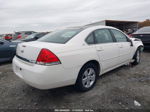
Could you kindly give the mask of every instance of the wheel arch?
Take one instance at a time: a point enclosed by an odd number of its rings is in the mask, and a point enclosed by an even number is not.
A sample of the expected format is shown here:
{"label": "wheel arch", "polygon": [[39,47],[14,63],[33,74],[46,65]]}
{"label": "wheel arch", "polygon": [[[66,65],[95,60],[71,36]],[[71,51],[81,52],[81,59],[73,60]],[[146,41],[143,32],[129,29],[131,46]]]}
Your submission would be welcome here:
{"label": "wheel arch", "polygon": [[[78,73],[77,78],[75,84],[75,88],[77,88],[77,91],[80,85],[79,84],[79,78],[80,80],[79,76],[80,78],[80,73],[85,66],[90,63],[94,64],[95,65],[96,65],[98,71],[97,78],[98,76],[99,75],[101,70],[100,71],[101,67],[100,69],[100,63],[96,60],[90,60],[85,63],[83,65],[80,69]],[[79,90],[80,90],[80,89],[79,88]],[[82,91],[82,90],[81,89],[81,91]]]}
{"label": "wheel arch", "polygon": [[80,68],[79,73],[83,67],[87,64],[92,63],[95,65],[96,65],[98,72],[98,74],[100,74],[101,68],[100,63],[96,60],[90,60],[85,63],[83,64],[84,65]]}
{"label": "wheel arch", "polygon": [[[145,47],[142,45],[140,45],[138,46],[137,47],[135,50],[134,54],[132,58],[134,58],[138,49],[142,47],[143,48]],[[141,52],[141,51],[140,50],[140,52]]]}

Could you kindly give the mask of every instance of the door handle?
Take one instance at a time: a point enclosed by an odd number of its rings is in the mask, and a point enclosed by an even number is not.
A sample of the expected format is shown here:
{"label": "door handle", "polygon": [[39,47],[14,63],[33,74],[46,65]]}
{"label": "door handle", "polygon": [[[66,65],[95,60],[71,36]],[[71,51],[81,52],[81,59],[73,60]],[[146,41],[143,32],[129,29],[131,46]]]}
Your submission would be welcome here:
{"label": "door handle", "polygon": [[104,51],[103,48],[97,48],[97,51]]}
{"label": "door handle", "polygon": [[100,50],[96,50],[99,51],[104,51],[102,50],[98,49]]}
{"label": "door handle", "polygon": [[119,48],[123,48],[123,45],[120,45]]}

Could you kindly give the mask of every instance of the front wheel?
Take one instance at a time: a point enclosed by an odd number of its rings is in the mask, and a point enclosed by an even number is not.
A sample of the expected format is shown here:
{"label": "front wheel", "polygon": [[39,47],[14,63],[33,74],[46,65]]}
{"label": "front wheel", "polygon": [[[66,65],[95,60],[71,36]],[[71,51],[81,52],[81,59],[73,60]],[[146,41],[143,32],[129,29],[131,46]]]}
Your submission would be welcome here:
{"label": "front wheel", "polygon": [[96,82],[97,77],[98,75],[98,71],[96,66],[92,63],[89,63],[84,66],[82,68],[79,73],[75,86],[79,91],[87,91],[93,88]]}
{"label": "front wheel", "polygon": [[137,50],[133,58],[134,60],[135,61],[131,64],[136,65],[138,65],[141,61],[141,53],[140,48],[138,49]]}

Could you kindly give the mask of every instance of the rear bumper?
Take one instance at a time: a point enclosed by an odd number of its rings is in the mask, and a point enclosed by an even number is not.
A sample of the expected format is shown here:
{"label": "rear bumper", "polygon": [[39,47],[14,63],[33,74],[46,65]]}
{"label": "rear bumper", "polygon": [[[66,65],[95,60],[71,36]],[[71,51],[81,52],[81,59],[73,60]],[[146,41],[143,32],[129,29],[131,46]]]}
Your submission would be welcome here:
{"label": "rear bumper", "polygon": [[59,87],[70,85],[76,84],[75,83],[78,73],[78,68],[65,69],[62,65],[62,64],[50,66],[45,66],[41,65],[33,64],[23,61],[16,57],[14,57],[13,62],[13,70],[15,74],[28,84],[33,87],[40,89],[49,89]]}

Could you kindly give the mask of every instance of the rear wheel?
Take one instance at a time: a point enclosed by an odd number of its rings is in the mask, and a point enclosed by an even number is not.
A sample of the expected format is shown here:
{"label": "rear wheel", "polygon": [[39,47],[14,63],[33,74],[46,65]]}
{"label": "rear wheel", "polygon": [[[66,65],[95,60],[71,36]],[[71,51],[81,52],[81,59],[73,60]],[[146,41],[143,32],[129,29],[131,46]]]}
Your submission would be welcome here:
{"label": "rear wheel", "polygon": [[135,65],[138,65],[141,61],[141,53],[140,48],[138,48],[133,58],[134,60],[135,61],[131,64]]}
{"label": "rear wheel", "polygon": [[89,63],[84,66],[82,68],[79,73],[75,86],[79,91],[87,91],[93,88],[96,82],[98,74],[98,70],[96,66],[92,63]]}

